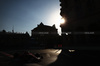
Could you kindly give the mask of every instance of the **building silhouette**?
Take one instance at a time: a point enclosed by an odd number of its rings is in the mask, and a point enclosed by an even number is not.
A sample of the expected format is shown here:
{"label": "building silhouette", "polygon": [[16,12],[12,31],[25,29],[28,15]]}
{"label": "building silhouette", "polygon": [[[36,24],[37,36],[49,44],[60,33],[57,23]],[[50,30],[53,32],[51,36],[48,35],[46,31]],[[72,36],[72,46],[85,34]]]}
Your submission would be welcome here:
{"label": "building silhouette", "polygon": [[[78,47],[87,46],[87,47],[90,46],[88,47],[92,46],[92,47],[96,46],[100,46],[100,38],[99,40],[100,36],[100,7],[99,0],[60,0],[61,4],[60,3],[61,9],[60,15],[65,19],[65,23],[60,25],[63,33],[62,34],[62,40],[64,45],[67,46],[73,47],[78,46],[76,47],[80,46]],[[69,33],[67,36],[66,33]]]}
{"label": "building silhouette", "polygon": [[55,25],[51,26],[44,25],[42,22],[38,25],[37,26],[37,27],[31,30],[31,32],[32,38],[33,38],[38,42],[40,43],[38,44],[42,44],[46,46],[47,47],[55,46],[53,45],[58,43],[56,43],[57,41],[59,36],[56,28]]}
{"label": "building silhouette", "polygon": [[37,27],[32,30],[31,31],[32,36],[36,36],[36,35],[40,36],[45,35],[58,35],[57,30],[55,26],[56,25],[50,26],[45,25],[41,22],[38,26],[37,24]]}

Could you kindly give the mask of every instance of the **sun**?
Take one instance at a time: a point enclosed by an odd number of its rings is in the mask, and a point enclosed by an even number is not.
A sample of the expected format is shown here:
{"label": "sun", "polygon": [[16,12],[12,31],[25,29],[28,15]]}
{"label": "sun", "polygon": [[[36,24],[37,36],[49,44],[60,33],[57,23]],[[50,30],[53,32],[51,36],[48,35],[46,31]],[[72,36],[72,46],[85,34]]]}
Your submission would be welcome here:
{"label": "sun", "polygon": [[62,18],[61,17],[60,24],[64,24],[65,22],[64,18]]}

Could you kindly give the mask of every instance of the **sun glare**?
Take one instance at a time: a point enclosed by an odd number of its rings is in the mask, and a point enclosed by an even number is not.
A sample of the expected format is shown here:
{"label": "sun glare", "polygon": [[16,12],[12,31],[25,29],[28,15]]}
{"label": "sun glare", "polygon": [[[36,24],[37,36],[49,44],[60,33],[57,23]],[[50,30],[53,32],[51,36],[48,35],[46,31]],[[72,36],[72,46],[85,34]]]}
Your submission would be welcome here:
{"label": "sun glare", "polygon": [[49,20],[49,24],[51,25],[55,24],[57,29],[58,29],[58,33],[61,34],[61,29],[60,24],[64,24],[65,22],[64,18],[61,17],[59,13],[59,12],[56,11],[52,13]]}
{"label": "sun glare", "polygon": [[65,21],[62,17],[60,23],[61,24],[63,24]]}

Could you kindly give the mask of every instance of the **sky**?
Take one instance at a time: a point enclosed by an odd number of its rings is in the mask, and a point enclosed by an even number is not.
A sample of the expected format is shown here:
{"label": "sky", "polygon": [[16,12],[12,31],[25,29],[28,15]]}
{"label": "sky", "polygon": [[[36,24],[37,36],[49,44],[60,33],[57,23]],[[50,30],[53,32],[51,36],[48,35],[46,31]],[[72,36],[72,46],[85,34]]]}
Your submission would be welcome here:
{"label": "sky", "polygon": [[58,29],[58,31],[59,35],[61,31],[59,30],[61,30],[59,26],[60,24],[60,22],[59,22],[61,18],[60,13],[60,4],[59,0],[0,0],[0,31],[4,29],[5,30],[8,32],[10,31],[11,33],[12,29],[13,28],[14,28],[14,32],[25,33],[27,31],[31,36],[31,30],[35,28],[39,24],[40,24],[42,21],[44,25],[46,25],[53,26],[51,25],[55,24],[57,29]]}

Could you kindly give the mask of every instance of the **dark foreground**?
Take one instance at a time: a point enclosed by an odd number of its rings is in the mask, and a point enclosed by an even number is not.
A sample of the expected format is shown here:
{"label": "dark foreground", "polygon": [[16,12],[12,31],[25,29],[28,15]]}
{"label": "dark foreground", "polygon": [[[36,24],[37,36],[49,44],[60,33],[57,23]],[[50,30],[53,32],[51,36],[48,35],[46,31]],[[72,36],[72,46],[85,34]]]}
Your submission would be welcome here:
{"label": "dark foreground", "polygon": [[96,50],[77,50],[77,51],[72,53],[68,52],[65,53],[66,49],[65,51],[62,51],[59,55],[57,60],[55,60],[57,61],[53,63],[48,66],[100,66],[100,61],[99,63],[100,55],[100,51]]}
{"label": "dark foreground", "polygon": [[61,51],[62,50],[56,49],[32,49],[34,50],[30,49],[32,50],[26,49],[28,50],[23,49],[25,50],[10,50],[0,51],[1,52],[3,52],[8,53],[12,55],[16,52],[21,53],[23,53],[23,51],[29,51],[34,54],[35,53],[40,53],[41,55],[42,57],[43,55],[43,59],[40,60],[42,61],[35,63],[36,62],[30,63],[15,62],[13,60],[13,58],[7,56],[1,53],[0,54],[0,66],[47,66],[52,63],[56,61],[57,57]]}
{"label": "dark foreground", "polygon": [[[39,53],[43,56],[43,60],[42,58],[41,62],[35,63],[23,63],[25,64],[20,63],[12,62],[12,58],[6,56],[2,54],[0,54],[0,66],[100,66],[100,61],[99,63],[100,56],[99,58],[100,54],[100,51],[94,50],[77,50],[74,52],[70,52],[66,49],[60,50],[62,49],[39,49],[35,50],[37,49],[34,50],[30,49],[32,50],[28,50],[26,51],[30,51],[32,53]],[[12,54],[16,52],[22,53],[22,52],[26,50],[4,50],[6,51],[1,50],[4,52],[14,55]]]}

